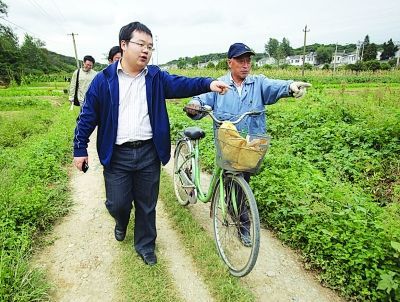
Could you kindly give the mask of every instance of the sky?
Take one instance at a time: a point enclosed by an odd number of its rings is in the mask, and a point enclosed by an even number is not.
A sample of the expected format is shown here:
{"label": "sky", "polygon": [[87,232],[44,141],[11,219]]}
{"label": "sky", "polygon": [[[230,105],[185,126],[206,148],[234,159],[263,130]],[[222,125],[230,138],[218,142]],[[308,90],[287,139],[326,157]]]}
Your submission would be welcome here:
{"label": "sky", "polygon": [[302,47],[304,42],[304,29],[307,24],[306,44],[338,44],[356,43],[363,40],[369,34],[370,42],[381,44],[390,40],[400,43],[400,0],[373,1],[369,0],[337,0],[333,1],[313,0],[295,1],[291,0],[281,1],[259,0],[255,1],[219,0],[144,0],[140,1],[134,0],[3,0],[8,6],[7,22],[1,18],[0,22],[11,27],[18,36],[21,44],[26,33],[44,42],[48,50],[71,57],[75,56],[71,33],[77,34],[75,38],[78,58],[82,59],[85,55],[92,55],[98,62],[105,63],[109,49],[118,43],[118,34],[121,27],[133,21],[140,21],[152,30],[155,49],[150,63],[161,65],[178,58],[226,52],[232,43],[243,42],[258,53],[264,52],[264,46],[270,38],[278,39],[287,38],[293,48]]}

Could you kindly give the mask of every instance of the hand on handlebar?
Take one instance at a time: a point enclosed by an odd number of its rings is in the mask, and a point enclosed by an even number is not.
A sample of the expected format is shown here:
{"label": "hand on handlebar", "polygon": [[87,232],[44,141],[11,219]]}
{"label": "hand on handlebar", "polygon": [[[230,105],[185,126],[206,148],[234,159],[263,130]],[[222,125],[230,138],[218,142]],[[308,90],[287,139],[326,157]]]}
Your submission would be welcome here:
{"label": "hand on handlebar", "polygon": [[200,104],[190,103],[184,107],[184,111],[189,115],[194,116],[200,113],[201,106]]}

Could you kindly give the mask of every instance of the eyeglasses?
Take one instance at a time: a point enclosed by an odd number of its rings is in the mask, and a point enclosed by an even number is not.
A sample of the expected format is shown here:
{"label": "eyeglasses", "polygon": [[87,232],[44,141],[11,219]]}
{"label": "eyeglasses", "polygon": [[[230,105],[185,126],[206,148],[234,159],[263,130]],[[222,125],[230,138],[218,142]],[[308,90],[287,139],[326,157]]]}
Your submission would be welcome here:
{"label": "eyeglasses", "polygon": [[143,43],[133,41],[129,40],[128,42],[138,45],[139,47],[143,49],[147,49],[150,53],[151,52],[155,50],[152,45],[147,45]]}

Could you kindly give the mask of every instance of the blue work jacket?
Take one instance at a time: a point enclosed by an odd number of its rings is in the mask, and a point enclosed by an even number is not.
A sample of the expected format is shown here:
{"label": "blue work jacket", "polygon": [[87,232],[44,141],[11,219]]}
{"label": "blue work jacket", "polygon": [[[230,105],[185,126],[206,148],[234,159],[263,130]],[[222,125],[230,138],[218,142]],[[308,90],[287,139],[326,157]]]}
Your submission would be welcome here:
{"label": "blue work jacket", "polygon": [[[207,93],[194,97],[191,103],[199,103],[202,105],[208,105],[212,107],[215,115],[219,120],[235,120],[242,114],[248,111],[260,111],[264,109],[265,105],[270,105],[275,103],[281,98],[289,96],[289,85],[294,81],[279,80],[269,79],[263,75],[248,75],[243,83],[241,95],[239,95],[237,88],[232,79],[230,71],[229,73],[218,79],[230,85],[230,89],[226,94],[222,95],[212,92]],[[261,116],[246,117],[243,121],[236,125],[237,130],[252,134],[262,134],[266,133],[266,118],[264,112]],[[202,117],[200,114],[192,118],[197,119]]]}

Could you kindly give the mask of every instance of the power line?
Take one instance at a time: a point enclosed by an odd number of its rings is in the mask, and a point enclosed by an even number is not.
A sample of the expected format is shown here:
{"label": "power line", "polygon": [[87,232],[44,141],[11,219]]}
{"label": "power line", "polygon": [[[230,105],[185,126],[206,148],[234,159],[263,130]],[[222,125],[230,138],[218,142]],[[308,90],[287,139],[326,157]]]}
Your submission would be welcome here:
{"label": "power line", "polygon": [[59,14],[62,18],[64,22],[67,22],[66,18],[64,16],[56,3],[56,2],[53,1],[55,0],[51,0],[51,1],[56,8],[56,10],[57,10]]}
{"label": "power line", "polygon": [[55,21],[55,22],[60,28],[60,29],[64,30],[63,26],[60,22],[59,24],[59,20],[47,12],[41,5],[36,2],[36,0],[29,0],[32,5],[39,9],[40,13],[47,18],[48,18]]}
{"label": "power line", "polygon": [[46,38],[42,38],[41,35],[38,34],[28,30],[25,28],[5,18],[0,16],[0,19],[2,19],[7,22],[26,32],[31,34],[34,38],[39,39],[43,42],[50,41],[54,43],[58,43],[59,42]]}
{"label": "power line", "polygon": [[5,18],[0,16],[0,19],[2,19],[11,24],[21,29],[30,33],[34,35],[38,35],[37,34],[30,31],[26,29],[21,26],[20,26]]}

